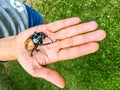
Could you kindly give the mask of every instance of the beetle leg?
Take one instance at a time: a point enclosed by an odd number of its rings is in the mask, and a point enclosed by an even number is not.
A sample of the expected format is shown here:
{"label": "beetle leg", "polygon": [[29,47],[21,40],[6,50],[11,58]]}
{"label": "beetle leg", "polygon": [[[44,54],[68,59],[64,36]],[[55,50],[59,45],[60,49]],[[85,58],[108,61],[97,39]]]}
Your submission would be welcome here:
{"label": "beetle leg", "polygon": [[41,39],[39,43],[40,45],[41,47],[43,45],[43,41]]}
{"label": "beetle leg", "polygon": [[37,44],[35,45],[35,49],[38,53],[39,49],[37,49],[37,48],[39,44]]}
{"label": "beetle leg", "polygon": [[35,48],[33,48],[31,52],[30,56],[33,56],[33,54],[32,54]]}
{"label": "beetle leg", "polygon": [[52,43],[44,43],[46,44],[41,44],[41,46],[48,45]]}
{"label": "beetle leg", "polygon": [[51,40],[51,43],[53,43],[53,41],[50,37],[46,37],[50,40]]}
{"label": "beetle leg", "polygon": [[36,44],[34,48],[32,49],[31,54],[30,56],[34,56],[32,54],[35,49],[38,53],[39,49],[37,49],[37,48],[39,44]]}
{"label": "beetle leg", "polygon": [[49,37],[47,38],[51,40],[51,42],[43,44],[43,41],[41,39],[40,44],[42,46],[46,45],[51,44],[53,43],[52,39],[50,39]]}

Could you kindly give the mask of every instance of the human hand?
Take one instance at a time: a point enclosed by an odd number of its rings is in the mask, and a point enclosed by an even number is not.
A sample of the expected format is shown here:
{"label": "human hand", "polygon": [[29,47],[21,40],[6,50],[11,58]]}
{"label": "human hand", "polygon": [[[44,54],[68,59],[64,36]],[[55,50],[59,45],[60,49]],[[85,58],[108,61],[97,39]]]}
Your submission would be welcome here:
{"label": "human hand", "polygon": [[[96,22],[93,21],[81,24],[78,23],[80,23],[80,19],[75,17],[76,18],[64,19],[66,20],[61,20],[51,23],[44,25],[37,26],[24,31],[17,35],[15,39],[16,43],[16,56],[18,60],[18,61],[21,65],[28,73],[34,77],[43,78],[52,83],[56,85],[61,88],[62,88],[65,86],[65,82],[62,76],[57,72],[53,70],[49,69],[45,67],[44,66],[55,62],[64,60],[68,60],[82,56],[92,53],[96,52],[98,50],[99,46],[100,45],[96,42],[103,40],[104,39],[106,35],[104,31],[102,30],[96,30],[98,26]],[[53,41],[57,41],[53,43],[45,46],[40,46],[38,47],[40,51],[35,51],[33,52],[33,56],[30,56],[29,52],[26,50],[24,44],[27,38],[35,32],[43,32],[47,34]]]}

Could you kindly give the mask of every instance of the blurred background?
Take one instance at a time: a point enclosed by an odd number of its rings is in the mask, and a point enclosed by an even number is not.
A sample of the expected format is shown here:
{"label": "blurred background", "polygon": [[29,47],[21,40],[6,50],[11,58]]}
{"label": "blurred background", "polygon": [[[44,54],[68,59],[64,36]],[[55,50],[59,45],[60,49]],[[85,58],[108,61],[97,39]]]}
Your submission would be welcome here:
{"label": "blurred background", "polygon": [[34,78],[24,71],[17,61],[15,61],[0,63],[0,90],[120,90],[120,0],[21,0],[21,1],[35,9],[42,14],[45,19],[50,22],[51,22],[62,19],[73,17],[80,17],[82,21],[81,22],[81,23],[88,22],[93,20],[97,22],[99,25],[98,29],[103,29],[106,31],[107,35],[106,39],[100,42],[99,41],[100,47],[100,48],[96,53],[85,56],[69,61],[64,61],[55,63],[47,66],[47,67],[55,70],[59,72],[65,78],[66,82],[66,87],[63,89],[61,89],[43,79]]}

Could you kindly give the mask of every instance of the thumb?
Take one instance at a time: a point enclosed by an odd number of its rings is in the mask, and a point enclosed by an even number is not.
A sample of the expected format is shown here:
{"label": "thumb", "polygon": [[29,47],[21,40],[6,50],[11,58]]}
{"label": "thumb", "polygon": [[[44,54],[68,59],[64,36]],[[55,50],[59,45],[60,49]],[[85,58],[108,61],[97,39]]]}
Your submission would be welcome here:
{"label": "thumb", "polygon": [[34,71],[36,71],[35,75],[36,73],[35,77],[39,77],[44,79],[52,83],[61,88],[64,88],[65,86],[65,81],[61,75],[57,72],[53,70],[43,67],[37,70]]}

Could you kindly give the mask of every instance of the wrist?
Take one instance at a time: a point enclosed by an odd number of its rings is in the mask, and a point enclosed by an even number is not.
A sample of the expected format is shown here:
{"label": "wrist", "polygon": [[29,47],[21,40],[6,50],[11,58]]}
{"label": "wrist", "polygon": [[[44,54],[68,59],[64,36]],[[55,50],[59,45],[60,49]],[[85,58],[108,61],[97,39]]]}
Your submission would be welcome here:
{"label": "wrist", "polygon": [[15,37],[17,36],[13,36],[9,37],[0,39],[0,43],[1,41],[0,46],[0,60],[5,61],[16,60],[17,58],[16,48]]}

